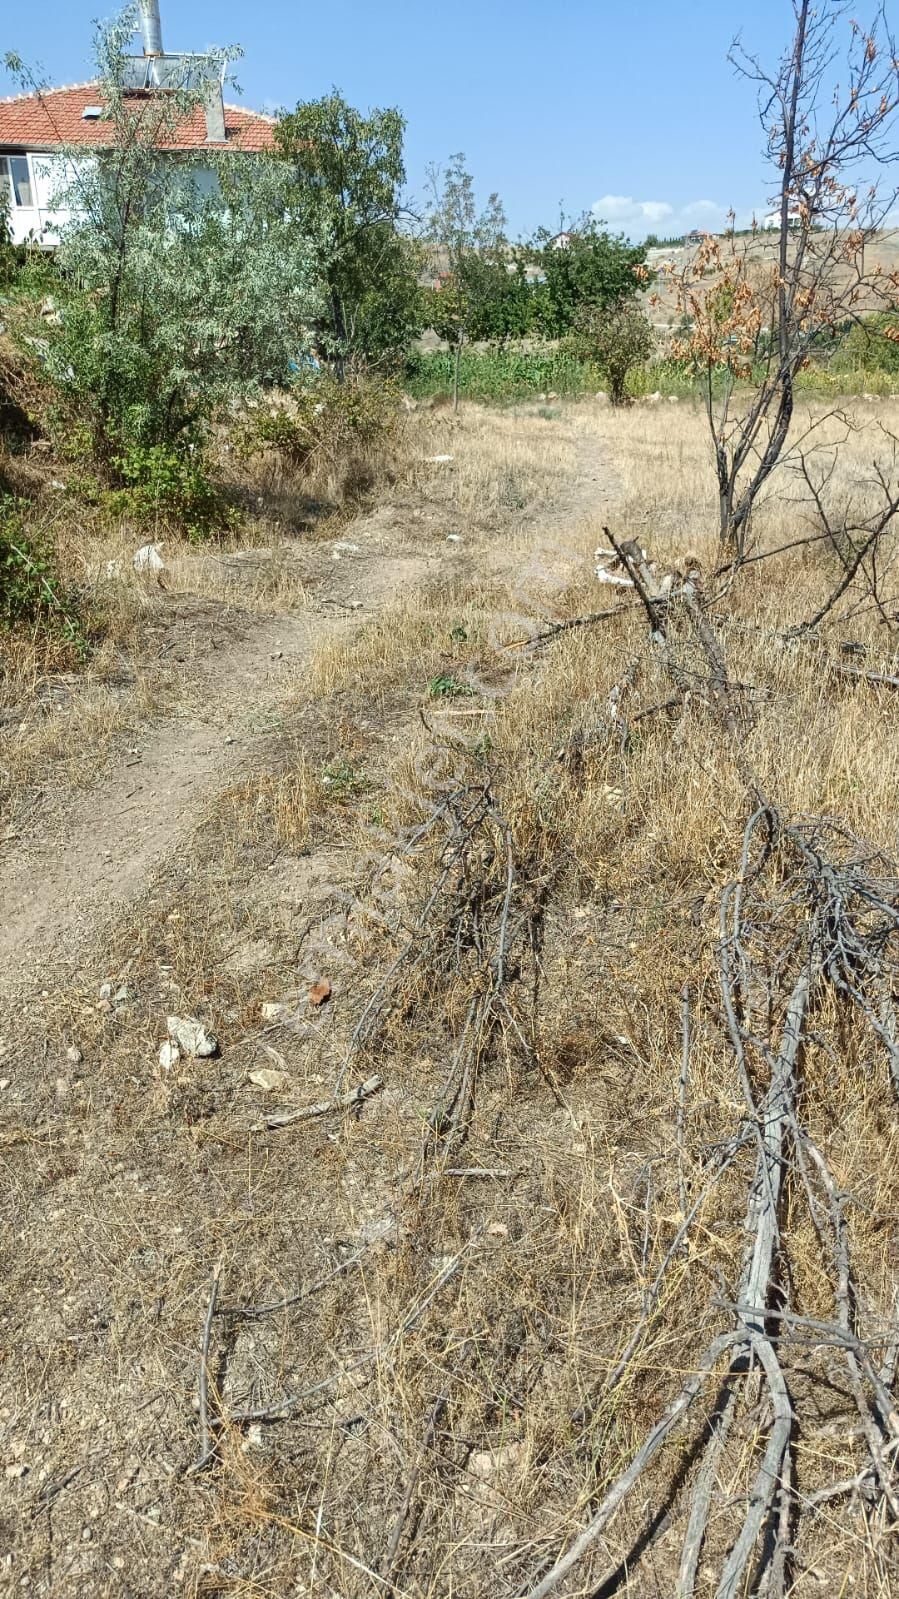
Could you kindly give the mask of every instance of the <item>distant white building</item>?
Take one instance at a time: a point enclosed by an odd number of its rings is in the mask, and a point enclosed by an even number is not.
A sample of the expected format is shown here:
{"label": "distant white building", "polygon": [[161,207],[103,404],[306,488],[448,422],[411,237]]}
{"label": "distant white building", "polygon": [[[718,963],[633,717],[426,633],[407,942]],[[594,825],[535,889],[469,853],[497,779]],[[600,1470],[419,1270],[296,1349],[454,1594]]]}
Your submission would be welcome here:
{"label": "distant white building", "polygon": [[[762,229],[768,231],[779,230],[781,225],[781,214],[779,210],[764,217],[761,224]],[[800,227],[802,219],[799,210],[791,209],[788,213],[788,227],[792,232]]]}
{"label": "distant white building", "polygon": [[[18,95],[0,101],[0,200],[5,202],[14,243],[33,241],[48,249],[57,244],[59,231],[74,214],[53,204],[56,196],[77,184],[78,173],[98,150],[113,143],[114,129],[102,102],[102,87],[96,81]],[[224,103],[221,77],[209,72],[209,57],[166,54],[163,50],[157,0],[149,0],[140,7],[144,55],[125,58],[127,97],[137,117],[153,98],[184,85],[192,70],[202,85],[202,101],[167,128],[159,153],[175,157],[208,149],[259,152],[273,147],[274,118]]]}

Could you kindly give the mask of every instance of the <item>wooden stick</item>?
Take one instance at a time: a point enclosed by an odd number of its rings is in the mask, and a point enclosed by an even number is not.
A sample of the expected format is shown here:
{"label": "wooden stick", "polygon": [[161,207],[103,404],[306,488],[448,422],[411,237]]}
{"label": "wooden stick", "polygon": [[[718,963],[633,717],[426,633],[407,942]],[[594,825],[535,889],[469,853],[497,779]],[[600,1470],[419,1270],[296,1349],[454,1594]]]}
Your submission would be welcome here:
{"label": "wooden stick", "polygon": [[424,1457],[433,1440],[437,1425],[446,1407],[447,1401],[445,1395],[440,1395],[432,1407],[427,1424],[397,1517],[392,1528],[382,1570],[384,1576],[390,1578],[394,1569],[401,1539],[421,1472]]}
{"label": "wooden stick", "polygon": [[214,1269],[211,1290],[203,1330],[198,1381],[199,1416],[200,1422],[200,1446],[197,1460],[192,1470],[197,1471],[204,1469],[212,1459],[215,1451],[215,1445],[210,1443],[208,1413],[208,1360],[212,1325],[217,1302],[222,1265],[220,1260]]}
{"label": "wooden stick", "polygon": [[259,1132],[278,1129],[296,1122],[310,1120],[337,1111],[351,1109],[379,1091],[383,1085],[383,1080],[378,1074],[358,1084],[356,1088],[344,1094],[297,1109],[274,1112],[262,1121],[251,1126],[250,1131]]}

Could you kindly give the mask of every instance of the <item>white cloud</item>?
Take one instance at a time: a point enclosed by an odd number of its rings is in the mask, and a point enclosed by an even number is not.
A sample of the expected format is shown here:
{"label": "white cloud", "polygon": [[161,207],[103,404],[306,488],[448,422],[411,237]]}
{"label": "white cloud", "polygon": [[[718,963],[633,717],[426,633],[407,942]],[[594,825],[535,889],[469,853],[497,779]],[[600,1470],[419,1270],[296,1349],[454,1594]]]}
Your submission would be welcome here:
{"label": "white cloud", "polygon": [[728,214],[726,207],[708,199],[698,199],[678,207],[668,202],[657,200],[636,200],[632,197],[608,194],[595,202],[591,209],[597,218],[637,239],[651,232],[669,237],[696,228],[711,231],[723,230]]}

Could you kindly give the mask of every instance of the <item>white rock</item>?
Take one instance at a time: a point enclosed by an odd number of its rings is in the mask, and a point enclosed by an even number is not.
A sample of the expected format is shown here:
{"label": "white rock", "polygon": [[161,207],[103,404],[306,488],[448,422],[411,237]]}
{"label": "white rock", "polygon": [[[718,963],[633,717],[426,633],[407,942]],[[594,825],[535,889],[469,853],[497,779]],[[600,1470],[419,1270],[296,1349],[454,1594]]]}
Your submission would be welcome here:
{"label": "white rock", "polygon": [[117,579],[121,577],[122,571],[122,562],[119,560],[108,560],[105,565],[105,575],[107,579]]}
{"label": "white rock", "polygon": [[218,1041],[197,1019],[189,1017],[168,1016],[167,1027],[170,1040],[180,1048],[187,1055],[198,1057],[211,1057],[218,1052]]}
{"label": "white rock", "polygon": [[461,535],[456,533],[451,533],[446,536],[446,542],[462,542]]}
{"label": "white rock", "polygon": [[98,996],[100,1000],[111,1000],[113,992],[113,985],[109,982],[104,982],[100,987]]}
{"label": "white rock", "polygon": [[424,458],[425,464],[446,464],[454,461],[454,454],[438,454],[433,456]]}
{"label": "white rock", "polygon": [[517,1464],[524,1456],[525,1448],[524,1443],[515,1441],[499,1449],[474,1453],[469,1460],[469,1470],[477,1477],[483,1479]]}
{"label": "white rock", "polygon": [[273,1092],[284,1087],[287,1081],[285,1073],[271,1068],[257,1068],[247,1074],[249,1082],[265,1092]]}
{"label": "white rock", "polygon": [[161,544],[152,543],[140,547],[134,554],[132,563],[135,570],[144,570],[159,572],[166,568],[161,553]]}
{"label": "white rock", "polygon": [[356,554],[360,552],[360,546],[353,542],[345,540],[340,540],[335,543],[333,547],[334,552],[350,554]]}
{"label": "white rock", "polygon": [[79,1047],[75,1045],[71,1045],[66,1051],[66,1058],[69,1063],[73,1065],[79,1065],[83,1060],[83,1054]]}
{"label": "white rock", "polygon": [[159,1065],[164,1070],[170,1070],[179,1062],[181,1057],[179,1047],[168,1039],[161,1044],[159,1052]]}
{"label": "white rock", "polygon": [[266,1022],[273,1022],[278,1020],[283,1016],[288,1013],[289,1007],[281,1001],[276,1002],[263,1002],[260,1006],[260,1011],[261,1019]]}

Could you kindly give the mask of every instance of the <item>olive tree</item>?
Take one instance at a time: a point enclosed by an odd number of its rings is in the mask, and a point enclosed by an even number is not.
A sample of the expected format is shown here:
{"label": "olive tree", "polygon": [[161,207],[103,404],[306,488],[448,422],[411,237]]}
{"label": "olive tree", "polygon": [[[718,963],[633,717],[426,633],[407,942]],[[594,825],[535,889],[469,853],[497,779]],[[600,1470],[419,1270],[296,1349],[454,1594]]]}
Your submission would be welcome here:
{"label": "olive tree", "polygon": [[[165,153],[164,146],[177,143],[177,126],[203,99],[202,81],[138,96],[128,92],[124,50],[133,28],[133,9],[96,31],[97,63],[109,139],[87,161],[70,151],[58,203],[72,210],[73,220],[63,229],[57,254],[61,289],[59,324],[47,326],[44,365],[69,434],[80,425],[98,461],[114,471],[129,457],[133,473],[146,452],[195,446],[198,429],[217,411],[266,384],[286,378],[290,361],[307,348],[318,302],[321,245],[296,227],[289,211],[289,173],[277,163],[239,152],[188,155]],[[220,60],[210,52],[209,72],[220,71]]]}

